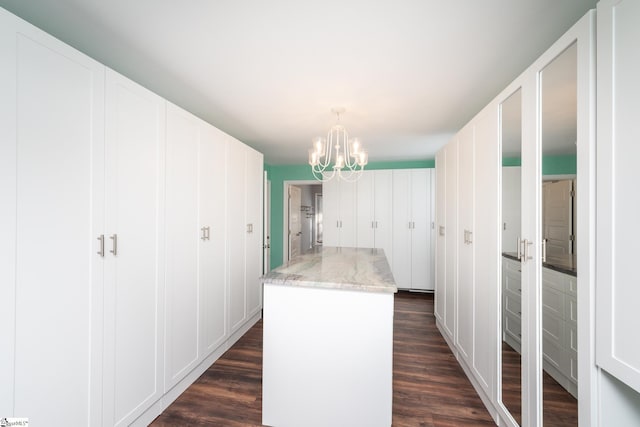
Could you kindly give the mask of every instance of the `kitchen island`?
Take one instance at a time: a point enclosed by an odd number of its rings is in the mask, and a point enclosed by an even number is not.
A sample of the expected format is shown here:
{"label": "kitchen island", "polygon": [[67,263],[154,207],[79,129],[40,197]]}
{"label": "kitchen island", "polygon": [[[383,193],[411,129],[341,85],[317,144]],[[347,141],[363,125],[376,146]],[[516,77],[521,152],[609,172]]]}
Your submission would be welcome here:
{"label": "kitchen island", "polygon": [[264,425],[282,427],[295,426],[390,426],[392,419],[393,319],[396,284],[382,249],[324,247],[296,258],[264,276],[263,406],[262,419]]}

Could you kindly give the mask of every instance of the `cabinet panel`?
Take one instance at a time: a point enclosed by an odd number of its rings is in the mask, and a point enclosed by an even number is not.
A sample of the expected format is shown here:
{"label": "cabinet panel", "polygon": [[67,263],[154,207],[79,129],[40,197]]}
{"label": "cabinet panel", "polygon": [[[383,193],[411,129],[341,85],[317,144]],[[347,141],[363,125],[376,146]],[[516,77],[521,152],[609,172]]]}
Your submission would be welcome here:
{"label": "cabinet panel", "polygon": [[455,339],[457,314],[458,274],[458,217],[457,213],[458,209],[458,145],[457,136],[445,146],[446,154],[446,213],[447,213],[445,234],[446,246],[446,292],[445,329],[452,340]]}
{"label": "cabinet panel", "polygon": [[207,126],[204,130],[199,153],[199,208],[199,228],[208,227],[208,240],[199,240],[199,272],[200,296],[201,348],[204,352],[204,358],[218,347],[227,336],[226,321],[227,317],[226,264],[226,222],[225,195],[227,167],[225,162],[226,148],[226,135],[211,126]]}
{"label": "cabinet panel", "polygon": [[[8,119],[0,129],[2,162],[2,181],[14,186],[12,190],[2,187],[3,211],[14,210],[3,214],[2,220],[12,220],[2,239],[13,246],[7,251],[11,265],[3,265],[2,297],[9,291],[7,312],[15,315],[7,321],[11,331],[2,330],[3,343],[9,336],[12,340],[2,352],[12,351],[12,360],[0,359],[2,366],[10,366],[10,372],[1,372],[3,379],[0,407],[9,415],[27,416],[34,425],[46,425],[52,420],[61,420],[74,425],[87,425],[95,421],[99,395],[101,342],[93,340],[93,334],[101,334],[101,306],[96,296],[102,293],[102,262],[96,253],[95,234],[103,225],[104,97],[104,67],[87,57],[0,9],[2,76],[10,79],[6,93],[3,82],[0,110]],[[8,268],[10,282],[4,282],[4,267]],[[52,381],[52,372],[64,381]]]}
{"label": "cabinet panel", "polygon": [[431,208],[430,204],[431,190],[431,170],[411,170],[411,217],[412,221],[411,238],[411,289],[428,290],[433,290],[434,286],[431,280],[431,273],[432,269],[431,260]]}
{"label": "cabinet panel", "polygon": [[383,249],[387,258],[390,267],[393,268],[393,246],[392,197],[393,191],[392,170],[378,170],[374,172],[374,193],[373,197],[374,207],[375,235],[375,247]]}
{"label": "cabinet panel", "polygon": [[397,288],[410,289],[411,285],[411,270],[412,266],[411,249],[411,170],[393,170],[393,250],[394,258],[393,273]]}
{"label": "cabinet panel", "polygon": [[434,309],[435,315],[441,323],[444,323],[446,308],[446,235],[447,228],[446,203],[447,198],[446,189],[446,172],[447,168],[446,161],[447,150],[443,149],[436,154],[435,182],[435,210],[436,214],[435,223],[435,261],[434,265],[435,273],[435,282]]}
{"label": "cabinet panel", "polygon": [[[105,326],[104,423],[108,425],[128,424],[162,395],[163,302],[164,298],[163,249],[164,162],[165,144],[165,102],[159,97],[109,69],[107,74],[106,131],[106,199],[107,213],[105,229],[109,236],[117,235],[117,255],[107,252],[105,256]],[[107,247],[114,251],[116,241],[107,239]]]}
{"label": "cabinet panel", "polygon": [[375,190],[375,171],[363,171],[362,175],[356,183],[357,213],[357,247],[364,248],[375,248],[375,199],[376,195]]}
{"label": "cabinet panel", "polygon": [[247,224],[245,213],[245,201],[243,196],[246,188],[245,157],[244,145],[234,139],[229,139],[227,145],[226,163],[233,166],[228,168],[227,191],[227,228],[229,297],[229,317],[231,331],[235,331],[243,323],[246,318],[245,259]]}
{"label": "cabinet panel", "polygon": [[168,103],[167,108],[166,141],[167,146],[166,177],[166,298],[165,324],[166,330],[165,375],[165,392],[173,387],[194,366],[198,359],[198,308],[199,294],[198,271],[198,239],[199,233],[198,210],[198,157],[201,140],[201,125],[199,119],[187,112]]}
{"label": "cabinet panel", "polygon": [[340,181],[339,184],[339,203],[340,221],[339,242],[342,247],[356,247],[356,183]]}
{"label": "cabinet panel", "polygon": [[340,210],[339,203],[339,183],[337,179],[322,183],[323,187],[322,193],[323,197],[323,246],[340,246],[339,231]]}
{"label": "cabinet panel", "polygon": [[263,224],[262,220],[263,186],[263,154],[245,146],[246,154],[246,174],[247,178],[245,195],[248,232],[246,234],[246,271],[245,275],[246,285],[246,306],[247,317],[251,317],[262,308],[262,284],[260,278],[262,274],[262,230]]}

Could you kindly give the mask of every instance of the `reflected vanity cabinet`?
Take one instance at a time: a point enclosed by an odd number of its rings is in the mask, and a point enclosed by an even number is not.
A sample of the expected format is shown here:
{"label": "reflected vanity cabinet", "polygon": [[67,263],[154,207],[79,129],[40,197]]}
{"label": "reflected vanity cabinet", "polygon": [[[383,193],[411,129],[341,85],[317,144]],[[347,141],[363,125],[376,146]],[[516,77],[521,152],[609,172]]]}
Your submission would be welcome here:
{"label": "reflected vanity cabinet", "polygon": [[[242,256],[231,260],[226,253],[228,241],[225,152],[228,136],[144,88],[0,8],[0,174],[0,236],[0,301],[4,302],[0,315],[0,417],[27,417],[35,425],[147,425],[235,339],[260,313],[262,155],[243,145],[244,153],[253,153],[242,158],[243,187],[233,194],[245,194],[242,221],[251,223],[256,237],[242,239],[245,246]],[[229,303],[227,264],[234,266],[242,258],[243,319],[234,336],[227,318]],[[247,233],[243,223],[240,238]]]}

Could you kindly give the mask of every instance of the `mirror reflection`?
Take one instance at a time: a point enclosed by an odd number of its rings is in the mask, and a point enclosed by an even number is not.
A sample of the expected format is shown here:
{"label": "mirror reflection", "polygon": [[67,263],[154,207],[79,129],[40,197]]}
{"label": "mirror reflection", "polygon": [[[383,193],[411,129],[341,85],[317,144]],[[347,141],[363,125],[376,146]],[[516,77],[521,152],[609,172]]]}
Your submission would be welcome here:
{"label": "mirror reflection", "polygon": [[539,214],[542,236],[542,311],[543,381],[543,422],[545,426],[578,426],[577,377],[577,280],[575,244],[576,240],[576,197],[578,185],[576,181],[577,101],[577,47],[574,43],[542,70],[540,78],[542,162],[542,210]]}
{"label": "mirror reflection", "polygon": [[502,350],[501,354],[502,380],[502,402],[518,424],[522,424],[521,413],[521,282],[520,262],[517,257],[517,240],[520,236],[521,220],[521,167],[522,121],[522,100],[520,88],[501,104],[502,177],[502,304]]}

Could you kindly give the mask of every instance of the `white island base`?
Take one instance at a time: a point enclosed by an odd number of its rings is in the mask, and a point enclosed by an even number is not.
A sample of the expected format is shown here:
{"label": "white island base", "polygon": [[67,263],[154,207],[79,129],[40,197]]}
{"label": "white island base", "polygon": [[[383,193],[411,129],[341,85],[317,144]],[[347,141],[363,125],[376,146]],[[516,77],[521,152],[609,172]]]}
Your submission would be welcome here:
{"label": "white island base", "polygon": [[394,294],[334,289],[280,286],[265,283],[264,292],[263,398],[262,423],[267,426],[286,427],[390,426],[392,421],[392,375]]}

